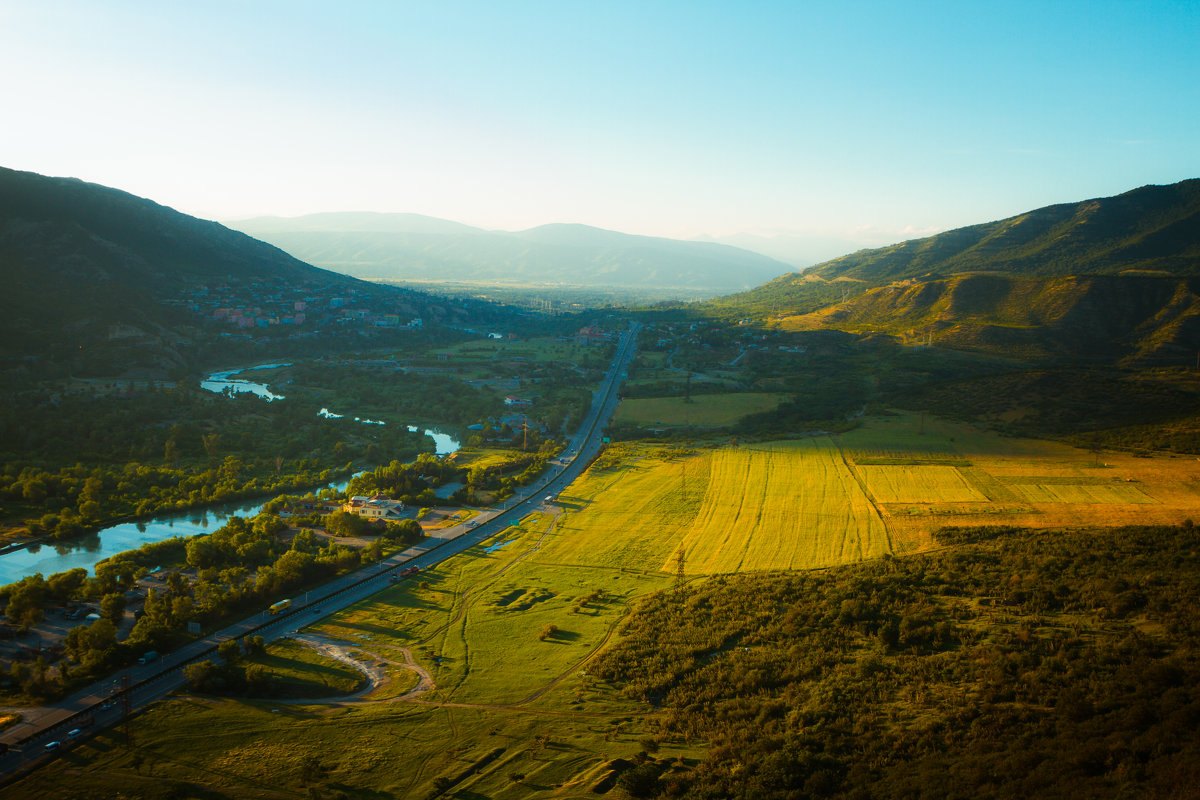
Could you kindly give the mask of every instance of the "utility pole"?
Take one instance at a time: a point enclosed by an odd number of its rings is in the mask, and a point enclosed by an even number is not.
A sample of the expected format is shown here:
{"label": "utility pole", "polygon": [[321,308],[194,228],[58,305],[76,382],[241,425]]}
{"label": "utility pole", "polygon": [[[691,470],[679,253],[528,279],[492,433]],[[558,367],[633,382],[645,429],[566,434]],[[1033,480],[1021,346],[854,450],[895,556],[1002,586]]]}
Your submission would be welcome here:
{"label": "utility pole", "polygon": [[132,742],[130,731],[130,719],[132,712],[132,704],[130,686],[130,678],[127,671],[120,679],[120,683],[122,695],[122,729],[124,740],[126,747],[130,747]]}

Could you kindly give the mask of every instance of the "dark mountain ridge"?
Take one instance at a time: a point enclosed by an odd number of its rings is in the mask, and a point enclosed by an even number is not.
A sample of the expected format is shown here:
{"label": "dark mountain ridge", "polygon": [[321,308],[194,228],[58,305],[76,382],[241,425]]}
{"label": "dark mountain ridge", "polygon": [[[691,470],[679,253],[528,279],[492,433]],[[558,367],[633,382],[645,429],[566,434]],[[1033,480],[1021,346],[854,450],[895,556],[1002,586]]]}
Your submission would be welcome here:
{"label": "dark mountain ridge", "polygon": [[[446,303],[419,292],[376,285],[306,264],[277,248],[215,222],[198,219],[126,192],[77,180],[0,168],[0,276],[6,289],[0,296],[0,369],[31,368],[51,362],[74,374],[120,374],[133,367],[151,374],[178,374],[205,360],[205,351],[235,352],[239,342],[248,354],[285,339],[312,339],[331,298],[395,317],[397,324],[416,318],[432,322],[452,312]],[[248,321],[239,328],[213,318],[220,307],[245,309]]]}

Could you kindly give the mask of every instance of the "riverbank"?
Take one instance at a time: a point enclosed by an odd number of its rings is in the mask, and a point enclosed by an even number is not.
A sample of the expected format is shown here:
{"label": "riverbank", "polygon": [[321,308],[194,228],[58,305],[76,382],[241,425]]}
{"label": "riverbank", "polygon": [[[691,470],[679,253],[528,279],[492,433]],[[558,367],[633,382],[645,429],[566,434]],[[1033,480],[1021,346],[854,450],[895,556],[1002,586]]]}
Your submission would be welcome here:
{"label": "riverbank", "polygon": [[[76,537],[61,540],[33,539],[7,546],[0,553],[0,585],[6,585],[38,572],[46,576],[81,567],[92,571],[97,563],[118,553],[137,548],[144,544],[178,536],[190,536],[210,532],[234,514],[241,516],[253,516],[268,502],[281,494],[320,491],[328,487],[342,492],[357,472],[352,469],[348,475],[344,470],[338,480],[302,484],[284,492],[251,493],[216,503],[203,503],[166,513],[160,510],[151,515],[132,515],[112,520]],[[52,550],[56,555],[43,555],[42,550]]]}

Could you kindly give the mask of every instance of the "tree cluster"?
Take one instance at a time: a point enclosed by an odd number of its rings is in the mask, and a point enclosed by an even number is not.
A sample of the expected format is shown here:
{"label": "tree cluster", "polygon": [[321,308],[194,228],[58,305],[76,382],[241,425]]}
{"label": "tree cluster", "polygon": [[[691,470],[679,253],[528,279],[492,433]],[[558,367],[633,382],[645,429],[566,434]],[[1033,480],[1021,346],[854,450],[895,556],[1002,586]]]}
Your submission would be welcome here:
{"label": "tree cluster", "polygon": [[650,597],[626,622],[621,640],[588,669],[591,675],[663,709],[656,740],[709,741],[709,755],[691,770],[666,770],[662,763],[643,769],[627,791],[638,797],[800,798],[1165,796],[1200,757],[1200,536],[1193,527],[1106,530],[945,532],[950,549],[935,555],[877,561],[818,573],[737,575]]}

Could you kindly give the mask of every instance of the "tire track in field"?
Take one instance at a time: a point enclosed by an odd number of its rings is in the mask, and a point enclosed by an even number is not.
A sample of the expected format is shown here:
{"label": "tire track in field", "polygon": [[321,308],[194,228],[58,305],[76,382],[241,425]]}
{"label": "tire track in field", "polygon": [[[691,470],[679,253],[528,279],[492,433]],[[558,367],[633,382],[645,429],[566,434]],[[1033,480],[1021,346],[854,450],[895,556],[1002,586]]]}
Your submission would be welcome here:
{"label": "tire track in field", "polygon": [[[892,537],[892,533],[884,517],[884,513],[866,486],[865,482],[850,463],[845,451],[839,442],[831,438],[831,443],[836,447],[841,460],[847,472],[855,482],[878,519],[885,533],[888,552],[895,552],[895,545]],[[864,559],[868,556],[864,551],[864,543],[860,536],[860,558]]]}
{"label": "tire track in field", "polygon": [[[625,614],[620,619],[614,620],[602,640],[582,658],[563,671],[549,682],[526,697],[513,703],[466,703],[443,700],[428,700],[422,696],[437,689],[434,677],[415,660],[409,648],[393,647],[404,656],[404,661],[398,661],[349,641],[340,641],[314,635],[297,636],[296,641],[316,649],[324,655],[354,666],[368,676],[369,684],[366,688],[349,695],[320,699],[296,699],[276,700],[277,704],[296,705],[325,705],[336,707],[390,703],[403,703],[438,708],[454,708],[518,712],[542,716],[604,718],[610,717],[613,712],[559,711],[523,708],[556,688],[596,657],[612,638]],[[418,685],[401,695],[392,698],[370,699],[365,696],[385,685],[390,679],[380,666],[381,662],[414,672],[418,675]],[[369,665],[351,656],[352,650],[373,657],[376,663]],[[453,718],[447,722],[454,727]],[[630,607],[626,603],[626,614]]]}

